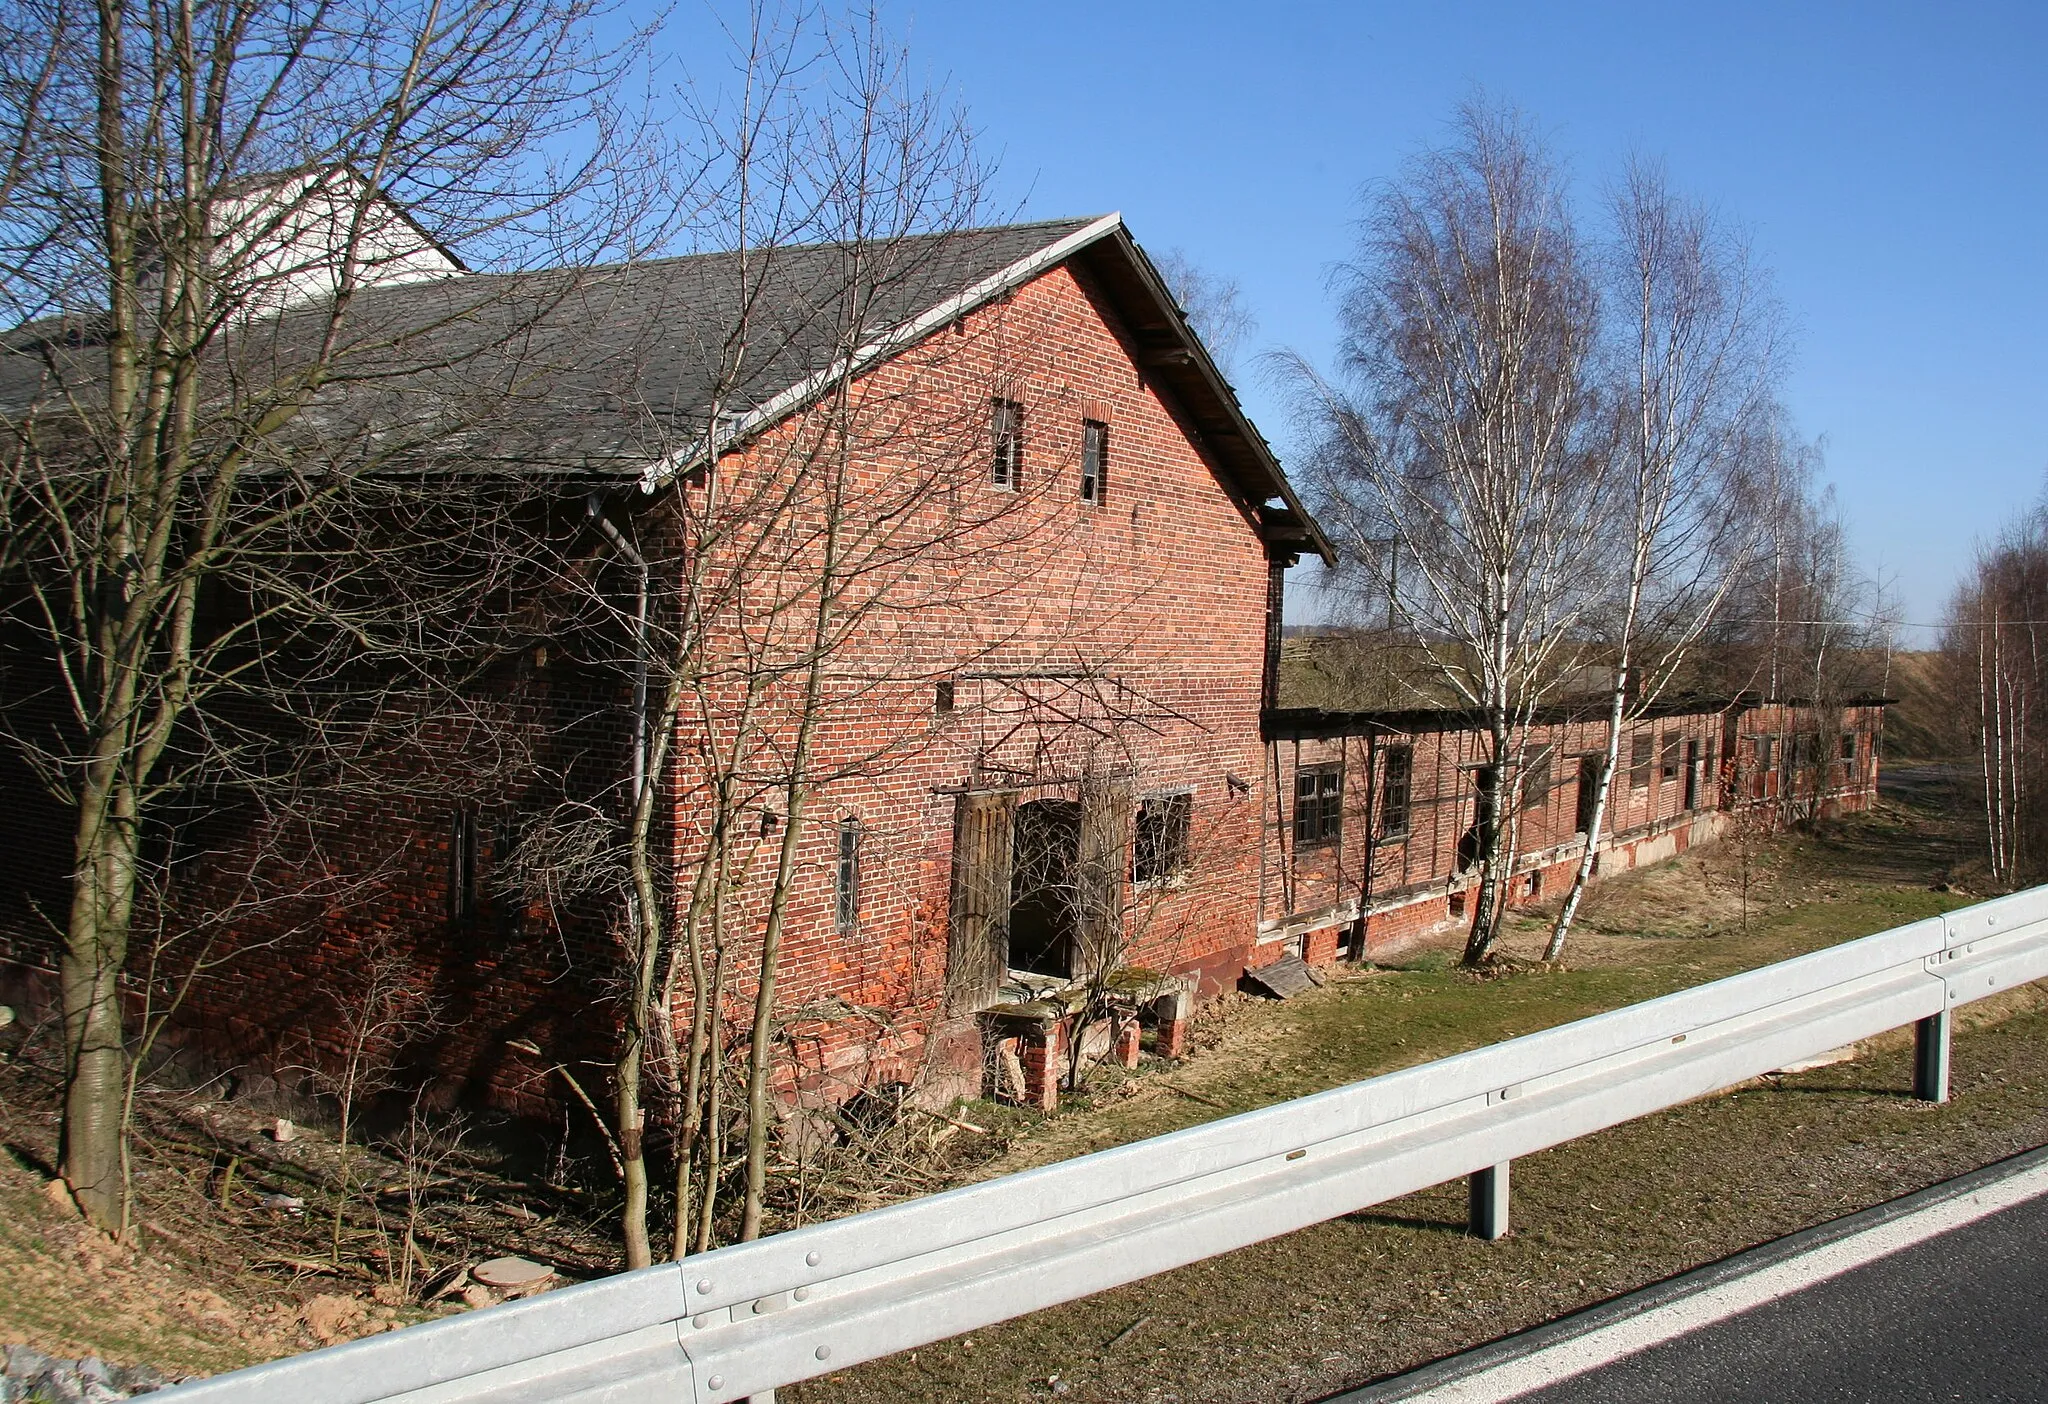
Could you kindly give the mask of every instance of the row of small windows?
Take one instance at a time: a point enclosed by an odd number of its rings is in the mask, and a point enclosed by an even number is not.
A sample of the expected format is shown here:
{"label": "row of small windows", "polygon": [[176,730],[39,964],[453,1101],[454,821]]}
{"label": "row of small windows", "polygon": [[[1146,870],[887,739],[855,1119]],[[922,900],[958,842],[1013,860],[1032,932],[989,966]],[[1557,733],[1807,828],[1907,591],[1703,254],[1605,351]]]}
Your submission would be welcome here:
{"label": "row of small windows", "polygon": [[[1820,732],[1801,732],[1789,736],[1757,735],[1751,737],[1756,770],[1769,770],[1788,762],[1795,770],[1811,766],[1822,752],[1823,744]],[[1839,736],[1835,759],[1845,765],[1857,764],[1860,754],[1859,733],[1850,732]]]}
{"label": "row of small windows", "polygon": [[[1333,843],[1340,837],[1343,812],[1343,768],[1340,762],[1303,765],[1296,771],[1292,834],[1297,846],[1308,847]],[[1711,737],[1703,743],[1674,731],[1659,737],[1643,732],[1631,738],[1629,782],[1633,790],[1648,790],[1654,777],[1660,782],[1678,780],[1691,759],[1698,762],[1697,778],[1713,776],[1717,749]],[[1412,750],[1406,746],[1384,749],[1379,806],[1382,837],[1398,837],[1408,832],[1412,775]],[[1818,733],[1803,733],[1790,738],[1753,737],[1757,768],[1767,770],[1786,758],[1777,742],[1789,738],[1793,766],[1809,765],[1821,751]],[[1546,804],[1553,788],[1553,751],[1546,746],[1532,751],[1526,762],[1520,802],[1525,811]],[[1861,753],[1857,733],[1841,736],[1836,757],[1843,765],[1855,766]],[[1598,757],[1589,757],[1580,764],[1581,807],[1585,806],[1597,773]]]}
{"label": "row of small windows", "polygon": [[[1297,846],[1316,846],[1335,842],[1341,835],[1343,807],[1343,766],[1333,762],[1300,767],[1296,772],[1293,832]],[[1382,837],[1397,837],[1406,833],[1409,826],[1412,767],[1412,748],[1403,746],[1384,749],[1379,798]]]}
{"label": "row of small windows", "polygon": [[[1340,762],[1303,765],[1296,771],[1292,831],[1296,846],[1309,847],[1336,842],[1342,831],[1344,769]],[[1696,779],[1714,775],[1716,744],[1674,732],[1658,737],[1645,732],[1630,738],[1629,783],[1633,790],[1647,790],[1654,782],[1677,781],[1691,763],[1697,763]],[[1412,750],[1406,746],[1384,749],[1379,806],[1382,837],[1399,837],[1408,831],[1412,774]],[[1554,787],[1552,749],[1545,747],[1533,750],[1526,761],[1521,793],[1521,808],[1531,811],[1546,804]],[[1808,733],[1790,738],[1793,765],[1808,765],[1820,749],[1818,734]],[[1774,736],[1753,737],[1758,768],[1767,769],[1785,758]],[[1852,733],[1839,738],[1838,760],[1854,766],[1860,755],[1858,736]],[[1597,756],[1582,762],[1580,782],[1583,792],[1597,775]]]}
{"label": "row of small windows", "polygon": [[[991,484],[1000,490],[1017,491],[1024,485],[1024,409],[1018,401],[999,397],[991,400]],[[1077,495],[1082,503],[1100,506],[1106,499],[1109,458],[1109,428],[1103,421],[1083,419]]]}

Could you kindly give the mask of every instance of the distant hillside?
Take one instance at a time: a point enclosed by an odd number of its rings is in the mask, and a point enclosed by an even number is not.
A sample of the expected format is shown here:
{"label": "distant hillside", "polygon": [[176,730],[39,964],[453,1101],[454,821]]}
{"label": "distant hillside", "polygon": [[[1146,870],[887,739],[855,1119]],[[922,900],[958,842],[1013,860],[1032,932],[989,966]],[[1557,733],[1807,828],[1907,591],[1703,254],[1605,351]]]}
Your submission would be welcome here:
{"label": "distant hillside", "polygon": [[1971,745],[1965,715],[1951,687],[1944,684],[1942,655],[1933,651],[1892,653],[1887,693],[1899,701],[1887,710],[1884,732],[1884,755],[1889,760],[1920,760],[1949,758],[1968,753]]}

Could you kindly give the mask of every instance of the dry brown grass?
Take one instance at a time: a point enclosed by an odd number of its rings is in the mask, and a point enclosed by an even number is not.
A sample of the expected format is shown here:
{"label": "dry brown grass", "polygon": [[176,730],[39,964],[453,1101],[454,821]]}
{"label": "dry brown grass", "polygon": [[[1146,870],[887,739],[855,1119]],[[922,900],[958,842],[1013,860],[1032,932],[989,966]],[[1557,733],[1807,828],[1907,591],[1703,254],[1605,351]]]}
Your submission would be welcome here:
{"label": "dry brown grass", "polygon": [[[1172,1402],[1309,1400],[1452,1352],[2048,1141],[2048,995],[2034,986],[1968,1010],[1957,1035],[1955,1101],[1937,1108],[1910,1099],[1910,1037],[1874,1039],[1854,1061],[1792,1077],[1760,1081],[1517,1162],[1513,1235],[1492,1245],[1463,1236],[1464,1188],[1458,1183],[906,1355],[872,1363],[786,1392],[804,1404],[1045,1399]],[[1747,931],[1723,883],[1730,854],[1710,850],[1605,884],[1564,968],[1480,982],[1455,972],[1443,952],[1425,952],[1400,971],[1359,971],[1285,1005],[1237,1002],[1212,1017],[1190,1062],[1112,1087],[1079,1113],[1054,1118],[983,1170],[990,1174],[1071,1156],[1425,1060],[1880,930],[1970,900],[1932,887],[1955,862],[1959,839],[1938,817],[1887,805],[1874,815],[1772,846],[1753,890]],[[1528,954],[1543,925],[1520,922],[1510,947]]]}

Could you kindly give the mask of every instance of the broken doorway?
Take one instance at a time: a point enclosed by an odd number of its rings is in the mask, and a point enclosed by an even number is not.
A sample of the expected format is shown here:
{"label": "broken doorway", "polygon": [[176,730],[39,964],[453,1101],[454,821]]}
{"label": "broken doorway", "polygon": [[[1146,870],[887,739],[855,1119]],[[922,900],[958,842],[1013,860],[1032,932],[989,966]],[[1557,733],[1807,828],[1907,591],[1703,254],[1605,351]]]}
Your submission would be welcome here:
{"label": "broken doorway", "polygon": [[1066,799],[1044,799],[1018,805],[1014,815],[1007,963],[1013,969],[1066,979],[1075,973],[1074,955],[1079,924],[1076,885],[1080,855],[1082,804]]}

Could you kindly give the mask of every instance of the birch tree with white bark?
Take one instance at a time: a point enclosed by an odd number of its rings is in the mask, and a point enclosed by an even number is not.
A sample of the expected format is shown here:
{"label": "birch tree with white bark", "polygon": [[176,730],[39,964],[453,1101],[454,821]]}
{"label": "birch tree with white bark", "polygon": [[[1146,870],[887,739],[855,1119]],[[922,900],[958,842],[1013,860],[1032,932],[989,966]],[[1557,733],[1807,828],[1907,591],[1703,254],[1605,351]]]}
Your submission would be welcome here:
{"label": "birch tree with white bark", "polygon": [[1611,484],[1619,552],[1615,598],[1597,622],[1613,669],[1602,752],[1582,853],[1544,950],[1545,960],[1560,960],[1599,849],[1624,730],[1666,692],[1727,600],[1757,546],[1760,506],[1779,497],[1772,455],[1757,452],[1759,419],[1766,419],[1779,336],[1776,315],[1744,243],[1701,206],[1674,195],[1660,170],[1640,160],[1632,163],[1608,203],[1613,230],[1606,260],[1611,389],[1608,400],[1615,422]]}
{"label": "birch tree with white bark", "polygon": [[[1418,155],[1400,181],[1374,198],[1359,254],[1344,274],[1342,373],[1335,382],[1294,361],[1320,445],[1311,473],[1320,518],[1344,551],[1357,588],[1379,594],[1445,700],[1469,712],[1486,748],[1475,775],[1472,853],[1480,881],[1463,960],[1473,966],[1492,960],[1514,861],[1512,835],[1529,729],[1537,710],[1569,687],[1586,655],[1586,624],[1602,598],[1598,568],[1609,517],[1608,451],[1596,366],[1599,300],[1562,183],[1525,120],[1509,112],[1470,104],[1460,112],[1453,144]],[[1399,582],[1360,577],[1396,553],[1404,566]]]}

